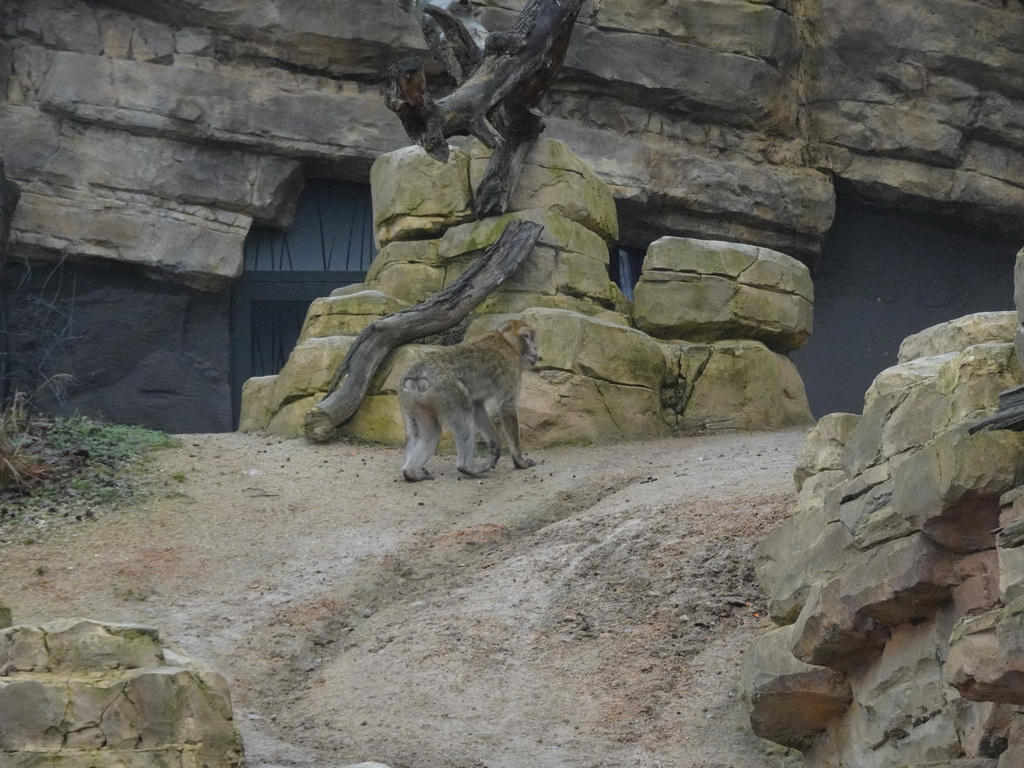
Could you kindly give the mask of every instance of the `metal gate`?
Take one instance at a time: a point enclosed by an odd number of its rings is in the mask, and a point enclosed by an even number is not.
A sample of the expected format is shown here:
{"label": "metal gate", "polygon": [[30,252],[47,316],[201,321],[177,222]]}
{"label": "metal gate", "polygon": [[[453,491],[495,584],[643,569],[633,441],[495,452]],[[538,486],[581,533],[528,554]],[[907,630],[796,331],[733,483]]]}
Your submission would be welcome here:
{"label": "metal gate", "polygon": [[249,377],[278,374],[297,342],[309,305],[314,299],[328,295],[336,288],[362,281],[376,253],[373,237],[372,212],[369,186],[321,179],[308,180],[298,202],[293,225],[287,230],[253,226],[245,242],[243,273],[235,283],[232,294],[232,408],[237,428],[242,386]]}

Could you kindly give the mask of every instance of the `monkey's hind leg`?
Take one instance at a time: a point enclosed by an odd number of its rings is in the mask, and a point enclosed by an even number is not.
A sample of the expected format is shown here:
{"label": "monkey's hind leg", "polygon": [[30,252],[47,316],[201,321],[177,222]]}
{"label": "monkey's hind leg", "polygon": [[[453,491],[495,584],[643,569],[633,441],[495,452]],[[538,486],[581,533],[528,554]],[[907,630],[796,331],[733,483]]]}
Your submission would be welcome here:
{"label": "monkey's hind leg", "polygon": [[484,416],[490,431],[490,435],[485,431],[489,446],[489,457],[478,463],[474,461],[478,426],[477,405],[470,402],[467,396],[464,404],[453,410],[451,421],[448,425],[452,430],[456,445],[457,455],[457,468],[459,472],[468,476],[477,476],[493,468],[500,453],[500,441],[484,411]]}
{"label": "monkey's hind leg", "polygon": [[406,458],[402,471],[404,479],[411,482],[433,479],[432,474],[424,467],[433,454],[441,437],[441,426],[434,412],[429,408],[418,406],[403,407],[407,435]]}
{"label": "monkey's hind leg", "polygon": [[501,437],[495,428],[492,420],[483,402],[474,403],[474,418],[476,430],[483,435],[487,442],[489,456],[488,465],[483,471],[495,468],[501,454]]}

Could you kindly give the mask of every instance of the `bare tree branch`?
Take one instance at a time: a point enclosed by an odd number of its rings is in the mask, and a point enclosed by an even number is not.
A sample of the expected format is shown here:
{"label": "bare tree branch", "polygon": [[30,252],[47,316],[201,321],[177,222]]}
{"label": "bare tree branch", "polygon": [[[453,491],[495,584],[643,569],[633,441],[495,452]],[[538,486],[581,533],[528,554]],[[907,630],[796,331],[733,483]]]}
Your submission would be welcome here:
{"label": "bare tree branch", "polygon": [[[471,134],[495,151],[480,185],[484,191],[474,202],[477,217],[505,213],[517,179],[526,144],[537,138],[544,126],[536,107],[556,77],[564,59],[583,0],[530,0],[510,31],[493,32],[487,37],[482,58],[470,75],[448,96],[434,100],[428,90],[421,62],[416,57],[400,61],[390,69],[391,87],[386,99],[387,106],[398,114],[409,137],[439,161],[447,161],[449,149],[445,138],[454,135]],[[461,37],[455,25],[466,30],[457,19],[439,10],[429,12],[431,17],[452,25],[451,42],[455,47],[447,58],[454,56]]]}

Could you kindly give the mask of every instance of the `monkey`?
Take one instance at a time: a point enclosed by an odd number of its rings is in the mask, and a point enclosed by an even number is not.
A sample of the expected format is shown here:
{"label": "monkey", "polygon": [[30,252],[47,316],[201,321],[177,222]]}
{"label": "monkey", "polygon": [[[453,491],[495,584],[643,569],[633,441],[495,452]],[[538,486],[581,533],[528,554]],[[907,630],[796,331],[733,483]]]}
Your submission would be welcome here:
{"label": "monkey", "polygon": [[[490,403],[496,412],[516,469],[535,467],[535,462],[521,453],[517,401],[522,371],[535,365],[539,359],[534,330],[519,320],[509,320],[499,330],[429,353],[409,367],[400,378],[398,396],[404,419],[407,438],[403,476],[409,483],[434,478],[425,466],[439,442],[443,426],[450,427],[456,442],[458,471],[468,476],[477,476],[495,467],[501,453],[501,439],[486,408]],[[484,436],[490,455],[479,463],[473,461],[478,431]]]}

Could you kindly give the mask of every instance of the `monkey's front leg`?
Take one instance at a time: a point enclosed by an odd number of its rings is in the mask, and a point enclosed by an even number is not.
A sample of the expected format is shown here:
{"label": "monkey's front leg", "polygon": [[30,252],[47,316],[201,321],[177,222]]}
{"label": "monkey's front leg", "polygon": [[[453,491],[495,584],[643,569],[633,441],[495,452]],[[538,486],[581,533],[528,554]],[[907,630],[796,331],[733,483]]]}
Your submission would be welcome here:
{"label": "monkey's front leg", "polygon": [[509,450],[513,460],[514,466],[518,469],[525,469],[535,466],[536,462],[523,454],[520,444],[520,431],[515,401],[501,405],[499,412],[499,418],[509,446]]}

